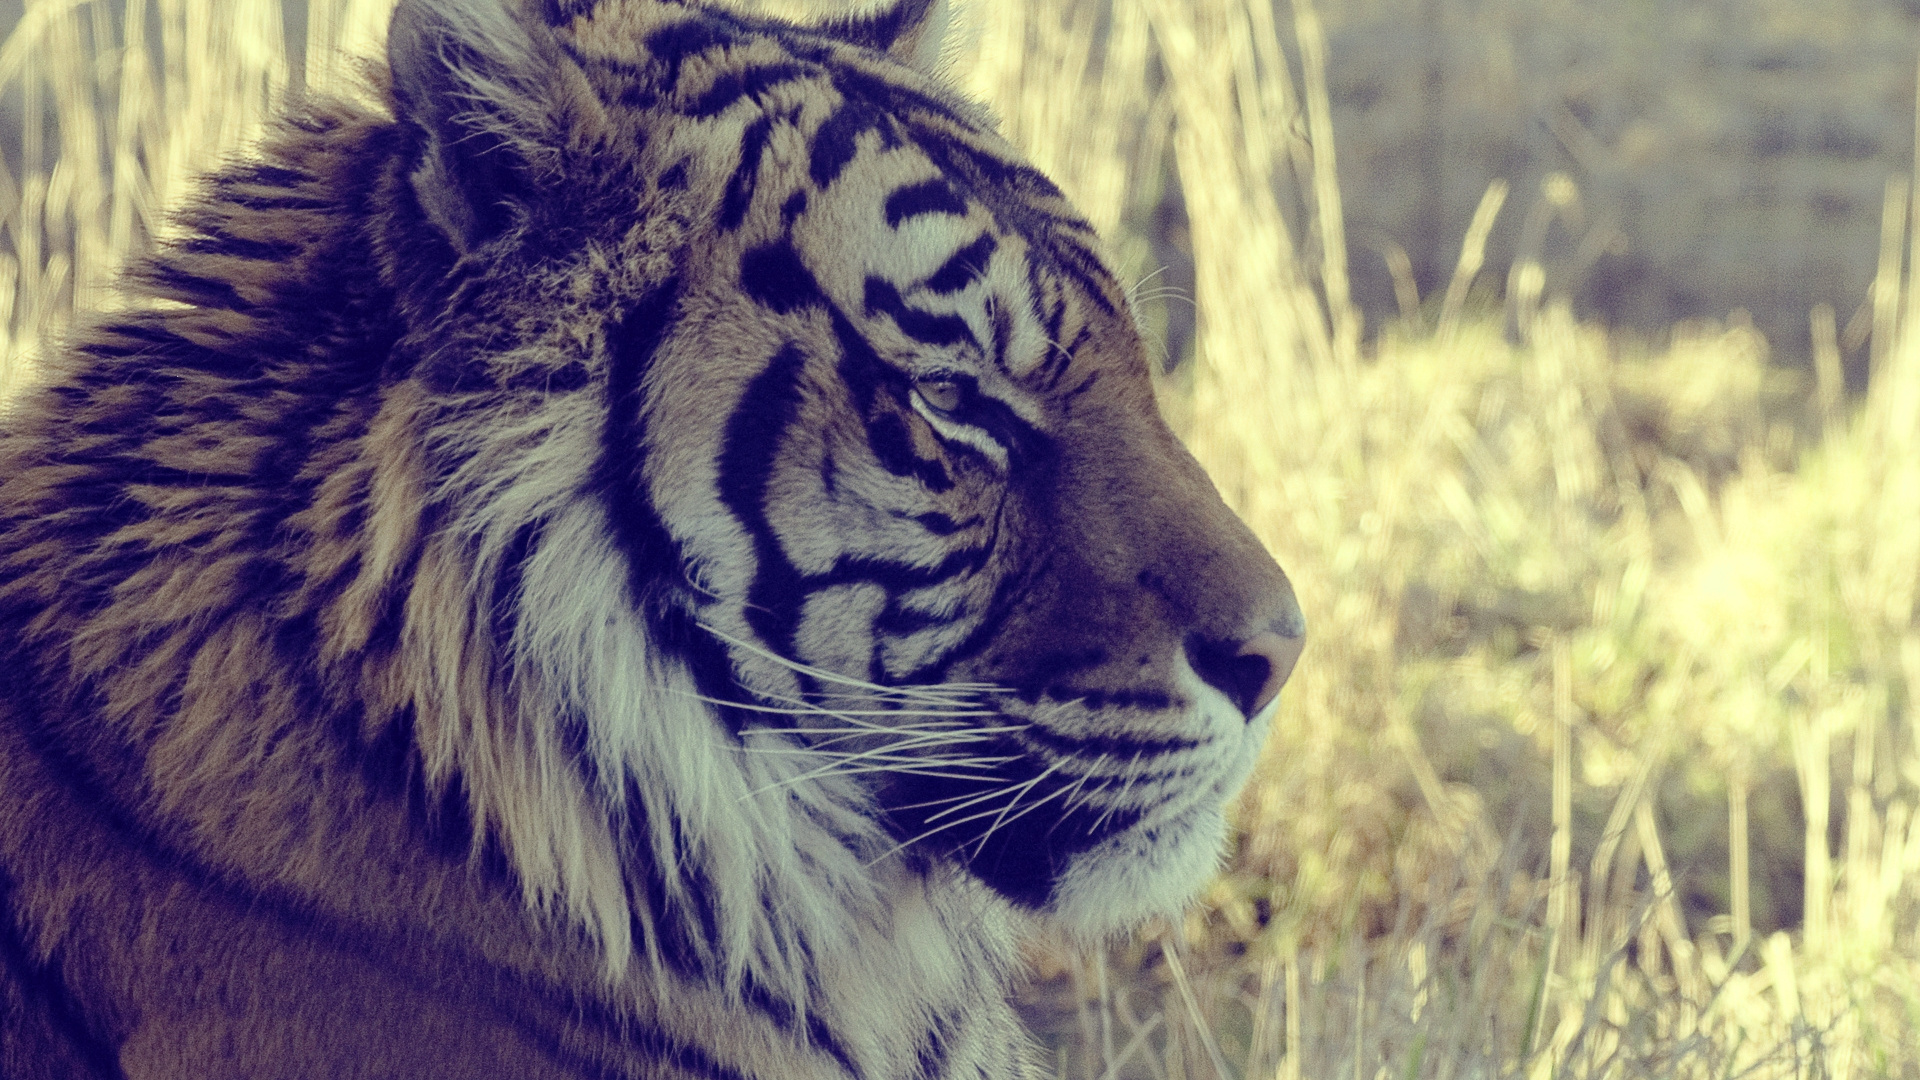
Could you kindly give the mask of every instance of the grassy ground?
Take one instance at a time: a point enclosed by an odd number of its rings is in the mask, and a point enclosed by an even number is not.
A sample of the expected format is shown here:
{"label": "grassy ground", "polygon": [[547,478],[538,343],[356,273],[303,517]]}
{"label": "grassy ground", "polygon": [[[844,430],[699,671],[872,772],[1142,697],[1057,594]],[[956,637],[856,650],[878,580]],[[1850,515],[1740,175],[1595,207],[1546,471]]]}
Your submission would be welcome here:
{"label": "grassy ground", "polygon": [[[1920,769],[1907,688],[1920,685],[1920,296],[1906,177],[1890,180],[1866,395],[1844,394],[1831,310],[1809,315],[1817,362],[1809,375],[1769,367],[1766,340],[1743,324],[1682,326],[1648,343],[1575,322],[1524,249],[1514,266],[1483,268],[1482,245],[1506,192],[1491,187],[1445,292],[1401,297],[1418,316],[1364,341],[1350,304],[1318,18],[1304,0],[1276,9],[1248,0],[991,0],[979,4],[961,68],[1016,140],[1063,183],[1102,230],[1148,325],[1168,343],[1165,405],[1217,481],[1294,576],[1312,631],[1263,768],[1242,802],[1232,864],[1186,923],[1110,949],[1042,943],[1032,1004],[1067,1077],[1853,1077],[1920,1076]],[[0,55],[0,86],[33,117],[0,178],[0,393],[73,313],[111,303],[110,270],[157,234],[187,175],[245,142],[274,92],[343,85],[333,46],[377,41],[382,0],[316,0],[295,18],[260,0],[130,0],[127,19],[86,0],[36,0]],[[1164,262],[1192,265],[1192,282],[1164,280]]]}

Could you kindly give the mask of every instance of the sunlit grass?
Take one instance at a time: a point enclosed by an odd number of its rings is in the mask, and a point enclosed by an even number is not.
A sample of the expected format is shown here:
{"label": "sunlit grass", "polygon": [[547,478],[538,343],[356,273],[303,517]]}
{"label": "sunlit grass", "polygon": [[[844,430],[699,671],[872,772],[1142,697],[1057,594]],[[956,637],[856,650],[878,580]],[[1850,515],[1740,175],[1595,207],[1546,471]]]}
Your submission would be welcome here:
{"label": "sunlit grass", "polygon": [[[1286,694],[1267,760],[1243,802],[1233,863],[1186,924],[1107,954],[1044,945],[1035,956],[1065,995],[1036,994],[1068,1075],[1305,1077],[1920,1076],[1920,759],[1907,717],[1920,666],[1915,609],[1920,556],[1920,342],[1907,178],[1890,183],[1868,391],[1842,394],[1831,311],[1813,312],[1814,374],[1770,367],[1765,341],[1735,318],[1638,344],[1574,319],[1529,266],[1482,268],[1479,251],[1506,189],[1490,191],[1451,289],[1407,304],[1420,318],[1365,335],[1349,304],[1317,18],[1305,0],[1275,8],[1246,0],[998,0],[978,4],[957,69],[1100,228],[1148,326],[1169,336],[1165,406],[1218,484],[1291,572],[1311,624],[1309,650]],[[255,0],[131,0],[128,20],[89,0],[36,0],[0,55],[0,85],[36,117],[0,174],[0,395],[78,312],[112,305],[111,272],[158,235],[191,174],[245,145],[278,95],[359,86],[336,46],[372,53],[386,0],[312,0],[291,43],[280,6]]]}

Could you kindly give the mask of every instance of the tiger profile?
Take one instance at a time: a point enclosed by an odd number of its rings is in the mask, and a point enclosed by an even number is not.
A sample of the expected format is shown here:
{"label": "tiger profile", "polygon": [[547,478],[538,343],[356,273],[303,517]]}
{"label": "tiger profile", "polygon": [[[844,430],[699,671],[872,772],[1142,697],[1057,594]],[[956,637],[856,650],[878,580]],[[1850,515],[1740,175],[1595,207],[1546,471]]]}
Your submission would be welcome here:
{"label": "tiger profile", "polygon": [[1007,997],[1022,934],[1044,923],[1096,938],[1180,909],[1219,861],[1226,803],[1248,776],[1305,631],[1289,582],[1155,412],[1147,351],[1088,225],[937,72],[947,9],[918,0],[807,25],[681,0],[401,0],[390,22],[385,107],[311,99],[275,127],[254,160],[211,175],[168,242],[129,276],[130,304],[73,335],[0,430],[0,1076],[28,1078],[996,1078],[1042,1076]]}

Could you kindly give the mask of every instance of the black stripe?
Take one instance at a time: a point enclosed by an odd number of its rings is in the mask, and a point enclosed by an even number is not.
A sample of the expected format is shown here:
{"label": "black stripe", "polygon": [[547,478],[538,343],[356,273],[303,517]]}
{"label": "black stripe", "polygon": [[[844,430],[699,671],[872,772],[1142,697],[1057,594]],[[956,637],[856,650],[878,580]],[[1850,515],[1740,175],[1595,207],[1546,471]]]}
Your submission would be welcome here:
{"label": "black stripe", "polygon": [[179,249],[194,254],[222,256],[265,262],[280,262],[298,254],[305,249],[305,245],[298,242],[262,240],[239,237],[221,230],[208,228],[202,231],[202,235],[187,238],[179,243]]}
{"label": "black stripe", "polygon": [[[712,702],[747,702],[750,697],[735,681],[725,646],[701,629],[692,613],[679,606],[660,606],[649,619],[649,642],[663,654],[678,657],[694,680],[697,691]],[[736,735],[764,715],[724,704],[711,706],[731,733]]]}
{"label": "black stripe", "polygon": [[1087,231],[1085,224],[1074,218],[1061,192],[1045,175],[1023,163],[1009,161],[937,129],[909,123],[906,134],[953,183],[984,203],[1002,227],[1017,233],[1029,241],[1028,260],[1043,264],[1080,284],[1093,304],[1109,315],[1114,309],[1105,292],[1111,281],[1098,257],[1067,234]]}
{"label": "black stripe", "polygon": [[884,208],[888,226],[896,228],[904,221],[913,217],[929,214],[941,214],[963,216],[968,212],[968,202],[943,178],[938,177],[897,189],[888,195]]}
{"label": "black stripe", "polygon": [[[975,874],[1008,899],[1027,908],[1040,908],[1050,900],[1055,882],[1074,855],[1137,823],[1141,811],[1080,802],[1070,806],[1057,795],[1081,782],[1078,777],[1045,772],[1045,763],[1004,736],[983,747],[970,745],[969,752],[1008,759],[992,768],[969,774],[930,768],[888,776],[881,800],[888,809],[887,825],[899,841],[921,838],[916,844],[963,858]],[[964,808],[942,813],[969,800],[991,795]],[[938,765],[938,755],[927,756],[929,766]]]}
{"label": "black stripe", "polygon": [[990,233],[983,233],[980,237],[957,251],[923,283],[922,287],[939,296],[957,292],[984,275],[997,245],[997,239]]}
{"label": "black stripe", "polygon": [[291,193],[279,195],[267,195],[226,191],[222,191],[218,197],[219,204],[236,206],[244,209],[265,212],[288,211],[327,211],[336,209],[335,204],[323,198]]}
{"label": "black stripe", "polygon": [[197,305],[245,313],[255,311],[255,305],[241,297],[231,283],[187,272],[171,262],[159,259],[140,275],[148,286],[167,294],[189,296]]}
{"label": "black stripe", "polygon": [[890,316],[903,333],[921,343],[937,347],[967,342],[978,344],[967,322],[958,315],[930,312],[907,306],[896,286],[882,277],[868,276],[865,281],[864,300],[866,315],[882,313]]}
{"label": "black stripe", "polygon": [[[659,873],[643,871],[643,880],[635,884],[657,933],[664,958],[675,971],[690,981],[711,981],[713,973],[704,969],[704,962],[713,956],[713,943],[720,941],[719,918],[715,901],[716,891],[697,860],[681,859],[676,869],[685,891],[670,894]],[[840,1064],[851,1076],[861,1074],[843,1039],[813,1010],[806,1011],[803,1023],[801,1009],[747,976],[739,992],[745,1002],[762,1013],[780,1032],[802,1035],[802,1039]],[[654,852],[652,834],[642,809],[647,805],[637,786],[638,780],[630,775],[626,778],[621,848],[651,857]],[[668,821],[676,853],[695,849],[677,815]],[[635,942],[646,941],[646,934],[635,918],[632,927]],[[703,1056],[702,1068],[732,1074]]]}
{"label": "black stripe", "polygon": [[[1038,316],[1041,320],[1044,339],[1050,343],[1059,342],[1067,307],[1063,290],[1058,279],[1047,272],[1049,267],[1041,260],[1030,260],[1028,267],[1028,283]],[[1041,367],[1041,375],[1048,375],[1060,359],[1057,348],[1051,345]]]}
{"label": "black stripe", "polygon": [[862,98],[850,97],[816,129],[810,155],[809,172],[814,184],[822,189],[829,186],[840,174],[857,153],[859,135],[869,131],[878,131],[884,150],[900,145],[893,118]]}
{"label": "black stripe", "polygon": [[230,184],[251,184],[266,187],[290,188],[313,182],[314,176],[304,171],[266,163],[254,163],[222,172],[214,178],[216,184],[223,187]]}
{"label": "black stripe", "polygon": [[801,576],[784,554],[767,514],[765,500],[786,431],[797,419],[800,403],[800,384],[807,357],[791,342],[772,357],[765,368],[751,380],[728,422],[718,461],[720,498],[751,537],[756,556],[756,573],[747,598],[745,616],[763,645],[781,656],[792,656],[799,608],[804,599]]}
{"label": "black stripe", "polygon": [[[905,637],[935,627],[949,626],[966,616],[966,612],[936,613],[902,606],[896,599],[890,597],[887,606],[873,622],[874,630],[895,637]],[[890,681],[882,667],[876,650],[870,679],[878,684]]]}
{"label": "black stripe", "polygon": [[888,404],[903,409],[909,382],[903,373],[882,361],[870,343],[853,326],[843,313],[837,310],[832,310],[832,325],[841,350],[841,358],[838,370],[842,380],[852,393],[856,410],[865,418],[870,415],[882,391],[887,391]]}
{"label": "black stripe", "polygon": [[728,43],[733,38],[733,30],[721,21],[702,13],[660,28],[647,35],[643,47],[653,60],[664,65],[666,70],[662,85],[671,88],[677,85],[684,61]]}
{"label": "black stripe", "polygon": [[1086,690],[1077,686],[1047,686],[1040,695],[1053,701],[1078,701],[1091,709],[1172,709],[1174,697],[1163,690]]}
{"label": "black stripe", "polygon": [[577,17],[590,15],[597,6],[597,0],[546,0],[542,12],[546,25],[557,29]]}
{"label": "black stripe", "polygon": [[[113,1047],[91,1028],[67,985],[52,966],[35,962],[32,949],[20,937],[21,918],[14,913],[13,895],[16,886],[6,873],[0,870],[0,1006],[6,1006],[5,1046],[0,1046],[0,1064],[10,1062],[35,1074],[58,1063],[64,1068],[85,1068],[87,1076],[103,1080],[125,1080]],[[23,1008],[32,1011],[41,1022],[37,1026],[48,1036],[60,1040],[61,1045],[31,1047],[24,1042],[30,1020],[14,1010]],[[39,1049],[43,1054],[32,1061],[19,1057],[31,1049]],[[49,1055],[62,1051],[57,1061]]]}
{"label": "black stripe", "polygon": [[755,189],[762,157],[771,137],[772,119],[764,115],[757,118],[747,127],[742,136],[739,161],[725,189],[717,222],[721,230],[731,232],[739,227],[749,207]]}
{"label": "black stripe", "polygon": [[913,477],[934,493],[952,489],[953,481],[942,461],[919,457],[915,450],[907,419],[913,415],[906,405],[907,381],[905,375],[881,360],[875,350],[838,309],[832,312],[833,326],[842,351],[838,372],[853,396],[856,411],[865,423],[869,448],[878,464],[895,476]]}
{"label": "black stripe", "polygon": [[1008,354],[1011,342],[1013,322],[1008,303],[996,297],[989,297],[991,302],[987,305],[993,340],[991,360],[997,369],[1009,376],[1013,375]]}
{"label": "black stripe", "polygon": [[195,488],[216,487],[251,487],[261,478],[252,474],[218,473],[181,469],[146,460],[125,458],[112,464],[118,466],[116,482],[121,484]]}
{"label": "black stripe", "polygon": [[[995,586],[993,597],[975,628],[960,642],[946,651],[930,658],[918,668],[900,679],[903,684],[932,684],[946,681],[952,665],[977,655],[997,639],[1012,608],[1029,588],[1032,581],[1045,573],[1049,561],[1044,555],[1022,571],[1006,573]],[[988,545],[997,546],[997,536]]]}
{"label": "black stripe", "polygon": [[677,314],[679,280],[673,277],[643,296],[608,330],[607,347],[610,354],[607,421],[603,434],[597,487],[604,502],[615,539],[627,557],[630,596],[637,610],[650,611],[664,583],[679,579],[681,552],[659,517],[643,476],[647,434],[643,425],[644,400],[642,383]]}
{"label": "black stripe", "polygon": [[943,1013],[933,1017],[927,1029],[923,1043],[916,1055],[918,1069],[917,1076],[922,1080],[938,1080],[945,1075],[951,1050],[951,1040],[956,1028],[960,1027],[961,1019],[956,1013]]}
{"label": "black stripe", "polygon": [[991,549],[983,547],[968,547],[949,552],[938,564],[927,566],[905,563],[864,555],[840,555],[827,573],[807,576],[802,580],[809,591],[856,583],[875,583],[893,592],[926,588],[978,570],[992,554]]}
{"label": "black stripe", "polygon": [[927,114],[953,124],[971,129],[973,125],[959,116],[948,103],[906,86],[891,82],[871,71],[845,66],[835,68],[831,74],[835,86],[846,98],[862,100],[871,106],[904,117],[914,113]]}
{"label": "black stripe", "polygon": [[505,664],[514,652],[513,644],[518,628],[526,562],[534,555],[547,521],[539,518],[522,525],[516,530],[501,556],[488,603],[489,620],[497,662]]}
{"label": "black stripe", "polygon": [[821,31],[852,44],[881,52],[887,51],[907,28],[919,25],[934,0],[896,0],[871,14],[836,18],[821,26]]}
{"label": "black stripe", "polygon": [[[99,359],[108,360],[120,359],[129,354],[137,354],[143,359],[150,359],[153,353],[161,353],[171,358],[177,358],[189,348],[182,338],[161,327],[140,322],[129,322],[111,326],[97,332],[110,339],[86,344],[80,347],[79,351]],[[63,394],[76,392],[72,387],[58,387],[55,391]],[[128,372],[135,376],[139,372]]]}
{"label": "black stripe", "polygon": [[[901,413],[885,412],[868,420],[866,427],[869,448],[883,469],[895,476],[912,477],[928,490],[936,493],[951,490],[955,483],[943,462],[936,459],[919,457],[914,449],[908,422]],[[967,451],[978,453],[969,447]]]}
{"label": "black stripe", "polygon": [[777,313],[785,314],[801,307],[825,305],[826,298],[794,247],[789,236],[748,251],[741,258],[741,284],[744,291],[757,302]]}
{"label": "black stripe", "polygon": [[364,654],[378,659],[398,653],[402,633],[406,624],[406,606],[415,586],[420,564],[423,560],[428,538],[437,534],[444,510],[430,504],[422,514],[399,566],[380,587],[380,608],[364,647]]}
{"label": "black stripe", "polygon": [[[851,1076],[858,1077],[863,1075],[842,1038],[820,1016],[817,1010],[807,1012],[803,1025],[798,1023],[799,1011],[793,1004],[782,999],[749,978],[742,987],[742,998],[768,1016],[782,1031],[791,1032],[798,1026],[804,1026],[806,1038],[813,1048],[821,1050],[831,1057]],[[769,897],[765,901],[771,905],[779,901]],[[814,965],[808,964],[809,970],[817,970]]]}
{"label": "black stripe", "polygon": [[686,108],[686,115],[696,118],[712,117],[745,98],[759,96],[776,87],[808,78],[817,74],[817,69],[793,61],[755,66],[726,72],[717,78],[711,87]]}
{"label": "black stripe", "polygon": [[1202,744],[1197,740],[1173,738],[1155,739],[1136,739],[1112,735],[1073,736],[1045,730],[1037,724],[1031,724],[1017,736],[1023,742],[1039,745],[1060,754],[1084,757],[1106,754],[1122,754],[1135,753],[1153,755],[1182,752],[1194,749]]}
{"label": "black stripe", "polygon": [[978,514],[958,522],[948,514],[937,512],[930,512],[908,515],[899,511],[894,511],[894,516],[907,517],[932,534],[941,536],[950,535],[962,529],[982,524],[982,519]]}

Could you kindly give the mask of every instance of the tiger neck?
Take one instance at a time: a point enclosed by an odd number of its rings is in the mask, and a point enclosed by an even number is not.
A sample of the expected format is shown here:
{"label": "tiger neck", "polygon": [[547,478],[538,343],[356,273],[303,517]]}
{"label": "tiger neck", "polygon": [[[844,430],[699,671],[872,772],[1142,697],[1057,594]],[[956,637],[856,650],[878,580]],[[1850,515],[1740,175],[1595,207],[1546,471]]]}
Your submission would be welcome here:
{"label": "tiger neck", "polygon": [[[1016,962],[1011,912],[958,868],[910,864],[894,854],[863,788],[845,777],[814,776],[818,762],[806,755],[752,752],[707,701],[680,657],[657,642],[621,584],[627,571],[600,504],[579,498],[545,516],[533,536],[500,521],[501,539],[441,549],[444,536],[477,534],[449,521],[425,545],[412,588],[436,633],[403,642],[401,678],[429,784],[457,784],[471,798],[477,834],[498,837],[531,910],[557,911],[596,939],[610,979],[657,1001],[672,998],[674,985],[701,984],[737,1006],[816,1017],[846,1040],[850,1057],[873,1062],[909,1061],[930,1017],[1005,1008],[1005,988]],[[495,605],[502,593],[466,587],[472,581],[512,581],[513,614],[504,624]]]}

